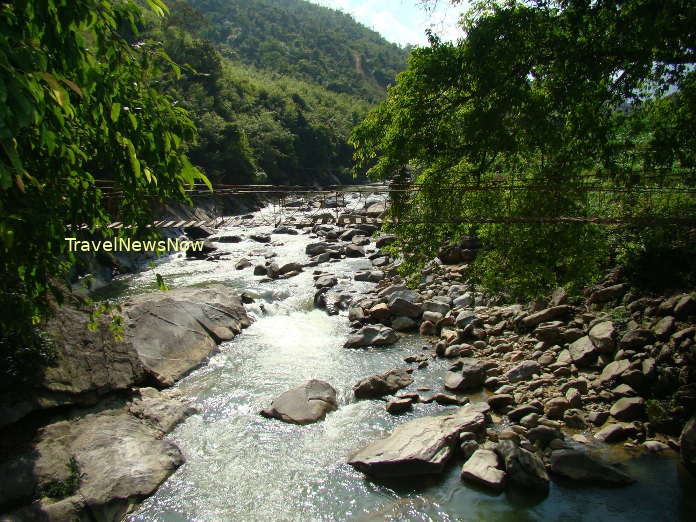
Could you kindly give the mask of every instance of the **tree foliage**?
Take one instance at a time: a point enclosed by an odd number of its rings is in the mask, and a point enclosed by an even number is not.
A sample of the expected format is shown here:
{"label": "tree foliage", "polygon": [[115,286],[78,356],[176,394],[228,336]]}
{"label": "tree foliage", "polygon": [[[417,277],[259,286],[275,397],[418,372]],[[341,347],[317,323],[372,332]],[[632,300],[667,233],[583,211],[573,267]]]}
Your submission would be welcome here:
{"label": "tree foliage", "polygon": [[[532,295],[556,284],[582,284],[593,278],[608,259],[611,237],[596,225],[556,222],[530,224],[515,222],[515,218],[593,217],[632,217],[669,214],[681,216],[694,214],[693,194],[659,188],[686,189],[694,184],[694,80],[696,9],[690,2],[641,0],[612,1],[538,0],[478,2],[463,18],[463,37],[455,45],[430,37],[430,47],[413,50],[407,71],[400,74],[386,101],[370,114],[351,137],[359,164],[370,167],[371,175],[410,182],[403,168],[411,164],[422,190],[414,195],[403,195],[394,202],[394,215],[412,221],[474,220],[483,217],[511,217],[512,223],[426,225],[408,222],[395,226],[409,255],[405,267],[412,271],[433,256],[439,239],[455,240],[464,233],[478,232],[486,247],[473,265],[474,272],[492,289],[502,289],[513,295]],[[621,247],[643,248],[637,229],[620,229],[626,240]]]}
{"label": "tree foliage", "polygon": [[[141,7],[134,1],[75,0],[68,3],[56,0],[1,2],[0,7],[0,274],[0,332],[4,349],[25,350],[32,327],[46,313],[50,291],[60,300],[60,291],[52,284],[75,262],[64,238],[76,233],[67,226],[84,224],[91,233],[115,219],[138,226],[148,223],[152,201],[168,199],[186,200],[185,187],[198,179],[206,180],[191,164],[185,154],[186,142],[195,139],[195,128],[183,108],[176,107],[155,87],[162,65],[173,66],[159,44],[136,39],[141,21]],[[110,178],[121,190],[122,198],[108,201],[94,183],[97,178]],[[160,0],[148,0],[149,7],[160,16],[168,9]],[[10,364],[7,352],[2,357],[3,366]]]}

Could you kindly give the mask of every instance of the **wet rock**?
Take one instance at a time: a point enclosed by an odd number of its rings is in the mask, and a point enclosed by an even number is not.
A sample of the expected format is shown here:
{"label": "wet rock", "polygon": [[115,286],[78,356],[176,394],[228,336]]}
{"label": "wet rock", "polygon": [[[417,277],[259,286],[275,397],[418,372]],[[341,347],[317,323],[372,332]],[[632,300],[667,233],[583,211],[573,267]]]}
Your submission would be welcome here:
{"label": "wet rock", "polygon": [[218,344],[231,339],[250,323],[240,299],[230,288],[218,284],[202,288],[182,288],[159,293],[146,294],[129,298],[123,306],[127,319],[125,337],[137,352],[144,367],[160,385],[168,386],[199,365],[212,353]]}
{"label": "wet rock", "polygon": [[214,236],[207,238],[211,241],[221,243],[237,243],[242,241],[242,237],[237,235],[220,235],[218,236]]}
{"label": "wet rock", "polygon": [[456,372],[448,372],[446,375],[444,385],[446,389],[454,391],[462,391],[480,388],[483,384],[486,375],[485,370],[485,366],[482,361],[472,358],[460,358],[462,368]]}
{"label": "wet rock", "polygon": [[331,248],[331,245],[325,242],[314,243],[308,244],[305,248],[305,253],[308,255],[313,256],[325,253]]}
{"label": "wet rock", "polygon": [[629,424],[617,423],[613,423],[606,426],[601,430],[595,434],[595,437],[607,443],[619,442],[631,436],[636,433],[635,427]]}
{"label": "wet rock", "polygon": [[386,322],[391,318],[391,313],[386,303],[379,303],[371,307],[368,311],[368,316],[375,321],[382,323]]}
{"label": "wet rock", "polygon": [[267,275],[267,268],[263,265],[256,265],[254,268],[253,274],[258,276],[262,276]]}
{"label": "wet rock", "polygon": [[440,473],[454,453],[454,449],[462,432],[480,430],[485,424],[485,416],[473,405],[468,405],[449,415],[436,417],[425,417],[412,420],[399,426],[386,438],[372,443],[349,458],[349,464],[363,473],[377,477],[390,477]]}
{"label": "wet rock", "polygon": [[609,413],[618,420],[625,421],[631,421],[639,419],[643,417],[645,413],[645,401],[640,397],[627,397],[619,399],[611,408]]}
{"label": "wet rock", "polygon": [[463,466],[459,476],[462,480],[467,481],[498,491],[502,491],[505,485],[506,473],[498,468],[498,457],[494,451],[483,449],[477,449],[469,458]]}
{"label": "wet rock", "polygon": [[653,453],[659,453],[668,450],[670,446],[659,441],[653,440],[649,441],[645,441],[642,445],[645,449]]}
{"label": "wet rock", "polygon": [[579,367],[586,367],[591,365],[597,358],[602,351],[594,345],[589,336],[585,336],[570,344],[568,351],[573,362]]}
{"label": "wet rock", "polygon": [[582,413],[579,409],[568,409],[563,415],[563,420],[568,427],[576,429],[583,430],[587,428],[587,424],[585,421],[584,415]]}
{"label": "wet rock", "polygon": [[550,459],[550,469],[553,474],[557,475],[569,480],[595,485],[612,486],[623,486],[635,482],[631,477],[616,468],[589,455],[581,451],[564,449],[562,450],[552,451]]}
{"label": "wet rock", "polygon": [[235,265],[235,269],[240,270],[250,267],[252,264],[248,259],[244,258],[241,258]]}
{"label": "wet rock", "polygon": [[377,398],[392,394],[401,389],[412,384],[413,379],[406,371],[399,369],[392,369],[385,372],[364,378],[354,385],[353,390],[356,398]]}
{"label": "wet rock", "polygon": [[403,413],[412,409],[412,400],[408,398],[398,398],[388,401],[385,407],[387,412],[391,414],[398,414]]}
{"label": "wet rock", "polygon": [[314,283],[314,286],[319,289],[328,288],[334,287],[338,282],[337,277],[330,275],[323,275],[318,277]]}
{"label": "wet rock", "polygon": [[685,465],[692,473],[696,474],[696,416],[694,416],[686,423],[681,433],[679,441],[680,446],[681,458]]}
{"label": "wet rock", "polygon": [[541,366],[535,361],[527,360],[522,362],[507,372],[505,375],[509,382],[514,383],[530,379],[535,374],[541,374]]}
{"label": "wet rock", "polygon": [[543,445],[549,444],[552,440],[560,438],[562,439],[563,435],[558,429],[541,424],[529,430],[527,437],[530,442],[537,442],[537,441]]}
{"label": "wet rock", "polygon": [[338,408],[335,389],[326,382],[318,380],[311,380],[306,383],[285,392],[275,399],[269,408],[261,411],[261,415],[270,418],[275,418],[290,423],[303,425],[313,423],[324,419],[327,413],[334,411]]}
{"label": "wet rock", "polygon": [[261,243],[270,243],[271,239],[270,235],[262,234],[251,234],[247,237],[252,240]]}
{"label": "wet rock", "polygon": [[274,234],[294,235],[298,235],[299,234],[298,230],[293,228],[289,226],[282,225],[274,229],[271,233]]}
{"label": "wet rock", "polygon": [[401,317],[396,317],[392,320],[391,325],[394,330],[399,331],[407,331],[416,329],[419,324],[409,317],[399,316]]}
{"label": "wet rock", "polygon": [[344,252],[347,257],[351,258],[364,257],[366,252],[359,246],[350,244],[345,246]]}
{"label": "wet rock", "polygon": [[508,481],[512,484],[520,488],[529,489],[543,493],[547,493],[549,489],[549,478],[541,458],[536,454],[519,447],[516,443],[509,439],[499,440],[496,450],[504,462],[505,470],[508,476]]}
{"label": "wet rock", "polygon": [[532,413],[539,414],[543,413],[542,409],[534,405],[529,404],[525,404],[518,407],[512,410],[507,414],[509,418],[512,422],[517,422],[524,417]]}
{"label": "wet rock", "polygon": [[349,348],[369,346],[380,346],[393,344],[397,342],[398,336],[392,328],[387,327],[380,325],[369,325],[360,329],[357,333],[350,336],[344,345],[345,347]]}
{"label": "wet rock", "polygon": [[293,272],[301,272],[303,269],[303,265],[299,263],[294,262],[290,262],[283,265],[278,269],[277,274],[280,276]]}

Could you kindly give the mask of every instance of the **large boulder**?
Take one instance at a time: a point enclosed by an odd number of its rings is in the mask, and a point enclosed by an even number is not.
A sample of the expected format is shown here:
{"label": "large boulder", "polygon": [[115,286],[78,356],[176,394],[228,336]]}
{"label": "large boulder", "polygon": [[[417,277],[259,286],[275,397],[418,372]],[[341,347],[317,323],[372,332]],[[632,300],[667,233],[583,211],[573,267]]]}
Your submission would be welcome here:
{"label": "large boulder", "polygon": [[[3,486],[0,491],[0,505],[27,503],[51,489],[67,497],[56,502],[45,498],[13,513],[14,520],[120,520],[133,505],[153,493],[161,483],[185,461],[176,444],[162,437],[166,432],[159,421],[167,416],[168,429],[190,413],[185,405],[165,404],[168,399],[154,396],[159,393],[153,390],[137,404],[131,405],[147,422],[128,412],[126,407],[117,407],[93,413],[82,411],[42,427],[27,452],[17,454],[0,464],[0,476]],[[162,410],[168,410],[168,415],[162,416]]]}
{"label": "large boulder", "polygon": [[331,245],[325,242],[320,242],[316,243],[311,243],[306,246],[305,251],[307,255],[313,256],[327,252],[331,247]]}
{"label": "large boulder", "polygon": [[531,330],[541,323],[558,319],[569,315],[574,309],[568,305],[558,305],[560,306],[551,307],[529,315],[522,319],[522,325],[526,328]]}
{"label": "large boulder", "polygon": [[350,457],[348,463],[359,471],[375,477],[393,477],[441,473],[449,459],[453,456],[455,447],[462,432],[475,432],[483,428],[486,422],[485,415],[474,405],[467,405],[454,413],[444,416],[418,418],[400,425],[385,439],[373,442]]}
{"label": "large boulder", "polygon": [[588,335],[594,345],[603,352],[608,353],[614,350],[616,333],[613,322],[609,321],[604,321],[594,325],[589,331]]}
{"label": "large boulder", "polygon": [[406,371],[399,369],[392,369],[385,372],[364,378],[354,385],[353,390],[356,398],[377,398],[393,394],[397,391],[412,384],[413,379]]}
{"label": "large boulder", "polygon": [[380,325],[369,325],[362,328],[356,333],[350,336],[343,346],[348,348],[372,346],[380,346],[393,344],[398,341],[398,336],[392,328]]}
{"label": "large boulder", "polygon": [[681,458],[685,465],[692,473],[696,474],[696,416],[694,416],[686,423],[681,433],[679,441],[680,443]]}
{"label": "large boulder", "polygon": [[509,482],[519,487],[533,490],[545,493],[549,491],[549,478],[542,460],[538,455],[520,447],[516,443],[509,439],[500,440],[495,450],[500,456],[504,463]]}
{"label": "large boulder", "polygon": [[618,420],[625,421],[631,421],[640,419],[644,416],[645,410],[645,401],[640,397],[625,397],[620,399],[611,406],[610,413],[611,415]]}
{"label": "large boulder", "polygon": [[463,466],[460,474],[461,480],[468,481],[501,492],[505,484],[506,474],[498,466],[498,457],[494,451],[483,449],[478,449],[469,457]]}
{"label": "large boulder", "polygon": [[261,411],[261,415],[270,418],[276,418],[285,422],[303,425],[313,423],[324,419],[327,413],[337,409],[336,390],[326,382],[314,379],[285,392],[278,397],[274,399],[270,407]]}
{"label": "large boulder", "polygon": [[614,486],[621,486],[630,484],[634,482],[632,478],[615,467],[599,460],[582,451],[565,449],[551,452],[550,465],[550,471],[554,474],[569,480],[593,485]]}
{"label": "large boulder", "polygon": [[219,343],[230,340],[250,323],[239,296],[230,288],[219,285],[202,288],[183,288],[131,297],[122,305],[125,311],[127,327],[124,337],[132,344],[144,368],[160,386],[169,386],[205,361],[213,352]]}

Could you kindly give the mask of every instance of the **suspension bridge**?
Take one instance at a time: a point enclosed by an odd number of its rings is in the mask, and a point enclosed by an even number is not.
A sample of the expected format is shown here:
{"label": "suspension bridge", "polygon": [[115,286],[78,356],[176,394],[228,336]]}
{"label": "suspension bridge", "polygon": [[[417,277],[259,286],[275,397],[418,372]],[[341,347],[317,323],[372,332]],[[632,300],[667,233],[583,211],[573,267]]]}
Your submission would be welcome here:
{"label": "suspension bridge", "polygon": [[[311,186],[303,185],[242,185],[216,184],[212,191],[203,184],[193,186],[187,192],[194,202],[206,201],[216,217],[203,219],[160,219],[153,222],[152,227],[169,228],[273,225],[309,226],[319,223],[329,223],[341,225],[367,223],[379,225],[385,222],[403,223],[574,223],[655,225],[670,224],[696,226],[696,189],[693,184],[671,182],[663,177],[657,182],[608,186],[598,181],[595,176],[580,181],[530,184],[505,180],[482,183],[471,182],[434,186],[415,183],[384,183],[380,184]],[[576,213],[560,215],[552,211],[554,205],[544,205],[522,214],[513,207],[516,192],[521,190],[537,192],[541,202],[551,202],[567,193],[581,196],[590,206],[578,206]],[[263,212],[230,216],[223,215],[225,198],[253,199],[266,205]],[[472,210],[460,205],[469,192],[490,192],[499,200],[492,210]],[[417,195],[446,203],[439,208],[428,208],[415,212],[413,207],[402,213],[398,209],[411,204]],[[119,198],[121,192],[111,180],[97,180],[97,186],[107,198]],[[109,224],[109,228],[123,228],[127,226],[118,221]],[[595,209],[593,215],[587,215],[587,208]],[[388,204],[393,204],[391,212],[385,212]],[[632,203],[630,209],[625,205],[626,200]]]}

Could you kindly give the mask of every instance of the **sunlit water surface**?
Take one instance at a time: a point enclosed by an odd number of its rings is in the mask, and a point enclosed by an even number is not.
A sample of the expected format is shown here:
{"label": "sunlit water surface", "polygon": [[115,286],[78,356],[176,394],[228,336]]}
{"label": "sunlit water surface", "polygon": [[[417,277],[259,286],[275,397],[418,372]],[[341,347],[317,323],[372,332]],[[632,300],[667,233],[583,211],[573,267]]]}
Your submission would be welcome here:
{"label": "sunlit water surface", "polygon": [[[349,332],[346,315],[330,316],[313,308],[312,268],[291,279],[260,284],[250,268],[238,272],[233,265],[242,256],[262,264],[264,253],[277,252],[277,263],[308,260],[304,252],[309,236],[273,235],[274,245],[269,246],[249,241],[219,245],[230,254],[231,260],[215,262],[185,260],[181,255],[172,256],[152,269],[119,281],[115,287],[122,296],[155,290],[154,270],[172,287],[223,283],[258,297],[247,309],[256,321],[233,341],[225,343],[209,363],[180,381],[175,387],[198,406],[201,411],[180,425],[169,437],[182,449],[187,461],[128,519],[136,521],[325,520],[472,520],[497,521],[558,520],[581,521],[614,520],[696,520],[696,482],[679,466],[675,457],[646,456],[625,461],[626,470],[639,480],[635,485],[621,489],[577,488],[554,484],[545,500],[510,492],[496,495],[463,484],[458,477],[461,461],[450,466],[444,475],[384,483],[370,481],[345,463],[350,454],[414,417],[446,412],[448,407],[418,404],[411,413],[398,416],[387,415],[382,401],[355,401],[350,390],[358,379],[395,367],[404,367],[403,357],[422,351],[423,341],[416,336],[404,336],[396,346],[374,349],[347,349],[342,346]],[[297,426],[261,417],[258,412],[284,391],[313,378],[328,381],[338,392],[340,407],[322,422],[306,426]],[[426,386],[439,392],[447,362],[432,360],[428,368],[414,371],[415,382],[406,391]],[[320,267],[335,274],[347,284],[356,269],[369,266],[366,259],[348,259]],[[371,284],[351,282],[350,289],[356,292],[369,288]],[[224,232],[247,235],[251,230],[229,229]],[[253,232],[270,232],[270,227],[259,227]]]}

